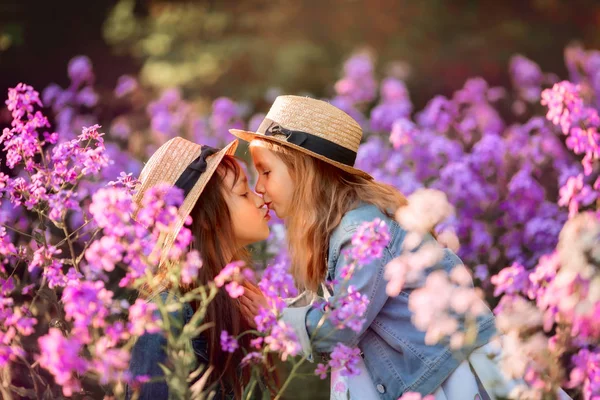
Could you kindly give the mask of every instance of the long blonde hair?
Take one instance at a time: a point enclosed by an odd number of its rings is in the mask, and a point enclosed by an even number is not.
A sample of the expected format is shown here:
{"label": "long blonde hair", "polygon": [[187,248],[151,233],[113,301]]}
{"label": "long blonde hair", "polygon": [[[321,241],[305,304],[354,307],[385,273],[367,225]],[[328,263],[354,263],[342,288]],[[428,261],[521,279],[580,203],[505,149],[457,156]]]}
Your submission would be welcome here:
{"label": "long blonde hair", "polygon": [[316,291],[321,283],[325,280],[329,238],[332,232],[339,224],[345,213],[355,208],[362,202],[375,205],[386,215],[391,216],[400,207],[407,204],[406,198],[392,186],[364,178],[344,171],[334,166],[296,150],[266,140],[254,139],[252,145],[260,146],[272,151],[284,162],[294,183],[294,191],[289,209],[295,212],[285,220],[287,230],[289,251],[291,262],[291,271],[299,286],[311,290]]}

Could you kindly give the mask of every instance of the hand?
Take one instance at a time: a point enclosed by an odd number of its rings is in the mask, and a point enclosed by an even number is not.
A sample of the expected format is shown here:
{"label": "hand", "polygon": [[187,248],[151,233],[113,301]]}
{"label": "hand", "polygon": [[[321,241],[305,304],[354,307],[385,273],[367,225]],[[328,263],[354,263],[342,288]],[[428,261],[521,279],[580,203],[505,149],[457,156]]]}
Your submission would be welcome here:
{"label": "hand", "polygon": [[244,287],[244,295],[240,296],[240,301],[242,313],[251,327],[256,328],[254,318],[259,312],[260,308],[268,309],[269,307],[268,303],[261,290],[255,285],[248,281],[246,281],[242,284]]}

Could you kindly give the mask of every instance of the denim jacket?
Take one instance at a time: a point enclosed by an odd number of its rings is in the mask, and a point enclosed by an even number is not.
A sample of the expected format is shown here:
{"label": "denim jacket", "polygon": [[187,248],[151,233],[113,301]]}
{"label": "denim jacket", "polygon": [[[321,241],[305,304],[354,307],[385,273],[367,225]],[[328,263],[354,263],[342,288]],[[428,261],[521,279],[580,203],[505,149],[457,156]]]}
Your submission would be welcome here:
{"label": "denim jacket", "polygon": [[[327,279],[342,281],[340,274],[346,260],[341,254],[343,249],[350,246],[353,234],[361,224],[379,218],[387,224],[391,237],[382,257],[364,266],[354,274],[349,283],[369,299],[366,315],[366,321],[359,333],[347,328],[338,331],[328,320],[313,334],[324,312],[321,308],[310,305],[284,309],[283,319],[295,329],[306,355],[313,351],[330,353],[338,341],[352,347],[358,346],[374,385],[382,400],[396,400],[405,392],[418,392],[424,395],[434,392],[465,359],[477,348],[489,342],[496,332],[494,316],[491,310],[477,319],[478,335],[474,344],[457,350],[450,349],[448,341],[442,341],[435,345],[425,345],[425,333],[416,328],[411,321],[412,314],[408,306],[408,298],[413,290],[423,285],[424,280],[405,286],[399,296],[391,297],[386,294],[386,281],[383,276],[386,264],[402,253],[402,244],[407,232],[399,226],[397,222],[384,214],[374,205],[364,204],[346,213],[330,237],[327,266]],[[439,268],[449,271],[455,266],[463,263],[450,249],[445,249],[443,260],[425,271],[429,272]],[[309,338],[313,339],[312,349]],[[336,286],[332,296],[336,296]]]}
{"label": "denim jacket", "polygon": [[[152,378],[159,378],[165,376],[159,365],[167,363],[167,356],[165,350],[167,343],[166,337],[159,333],[146,333],[138,338],[132,349],[129,370],[133,377],[142,375],[146,375]],[[156,382],[148,382],[142,385],[140,393],[139,400],[165,400],[169,398],[168,387],[166,382],[163,380]],[[204,336],[200,335],[192,340],[192,348],[199,363],[208,364],[209,360],[208,349],[208,344]],[[183,323],[187,324],[193,316],[193,310],[190,304],[184,303],[183,315],[173,315],[183,318]],[[233,399],[233,395],[229,393],[224,396],[218,389],[215,399]],[[168,292],[161,292],[160,296],[163,302],[167,302]],[[132,388],[128,386],[126,398],[130,399],[133,394]]]}

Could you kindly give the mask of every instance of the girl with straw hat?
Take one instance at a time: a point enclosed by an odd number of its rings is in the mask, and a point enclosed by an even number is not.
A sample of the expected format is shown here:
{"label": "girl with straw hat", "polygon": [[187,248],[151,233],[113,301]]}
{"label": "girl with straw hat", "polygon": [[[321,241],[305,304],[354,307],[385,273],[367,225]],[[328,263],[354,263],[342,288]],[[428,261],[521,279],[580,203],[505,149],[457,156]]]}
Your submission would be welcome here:
{"label": "girl with straw hat", "polygon": [[[356,271],[348,283],[368,298],[366,321],[361,330],[337,329],[332,322],[320,320],[325,311],[312,305],[285,309],[283,318],[294,327],[307,354],[312,351],[331,352],[337,343],[361,348],[360,375],[344,382],[344,378],[332,372],[332,398],[395,400],[406,392],[434,393],[436,399],[473,400],[484,394],[470,368],[469,358],[475,350],[487,344],[496,333],[494,315],[484,304],[485,313],[477,321],[478,334],[475,343],[458,351],[450,349],[448,343],[425,344],[425,334],[413,325],[408,305],[408,294],[417,287],[405,287],[399,296],[391,297],[386,294],[383,269],[389,261],[401,254],[403,241],[407,232],[394,220],[393,213],[407,202],[404,196],[392,187],[375,181],[365,172],[353,167],[363,131],[358,123],[345,113],[326,102],[298,96],[279,96],[256,132],[230,130],[235,136],[249,142],[253,160],[259,175],[256,188],[266,203],[286,224],[293,273],[299,285],[314,293],[326,281],[341,282],[346,260],[342,252],[351,245],[351,239],[360,224],[379,218],[388,226],[391,239],[382,257]],[[444,249],[444,257],[434,269],[450,270],[463,263],[450,249]],[[242,299],[244,306],[256,313],[263,301],[259,292],[246,291]],[[333,284],[331,296],[336,296],[337,284]]]}
{"label": "girl with straw hat", "polygon": [[[179,209],[180,221],[162,244],[162,254],[167,254],[188,215],[192,217],[191,232],[193,236],[192,246],[200,253],[203,263],[196,281],[189,285],[181,283],[179,287],[181,294],[214,280],[225,265],[235,260],[251,261],[245,246],[266,239],[269,234],[269,211],[264,205],[264,201],[250,189],[244,172],[234,156],[238,141],[231,142],[221,151],[176,137],[160,147],[148,161],[140,175],[141,184],[134,200],[139,203],[148,189],[160,183],[166,183],[182,189],[185,198]],[[220,331],[225,330],[234,336],[249,329],[241,314],[239,301],[231,298],[221,291],[209,305],[204,321],[214,325],[191,342],[199,362],[214,367],[208,383],[217,389],[217,398],[241,398],[242,388],[250,377],[239,374],[238,368],[241,362],[242,352],[229,353],[222,350],[219,341]],[[167,339],[157,334],[145,334],[138,339],[131,353],[130,370],[133,376],[161,377],[163,373],[159,365],[167,360],[164,348]],[[172,286],[165,277],[169,263],[161,263],[155,275],[155,282],[142,288],[139,294],[150,301],[155,296],[164,296]],[[147,382],[142,386],[139,399],[168,399],[168,384],[160,382]],[[184,310],[184,323],[188,322],[198,305],[186,304]],[[250,336],[246,335],[239,340],[242,347],[249,348]],[[132,397],[132,390],[128,387],[128,397]]]}

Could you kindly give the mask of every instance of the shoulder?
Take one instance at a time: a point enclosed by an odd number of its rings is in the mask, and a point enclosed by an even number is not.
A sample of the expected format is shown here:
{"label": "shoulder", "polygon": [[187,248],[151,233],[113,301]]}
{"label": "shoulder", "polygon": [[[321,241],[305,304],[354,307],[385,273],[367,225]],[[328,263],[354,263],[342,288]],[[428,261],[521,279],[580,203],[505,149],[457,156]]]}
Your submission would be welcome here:
{"label": "shoulder", "polygon": [[391,229],[393,225],[397,225],[396,221],[383,212],[376,206],[372,204],[363,204],[345,213],[339,224],[334,230],[334,234],[341,235],[343,236],[343,233],[349,233],[353,234],[362,224],[374,221],[375,219],[379,219],[385,222],[387,226]]}
{"label": "shoulder", "polygon": [[388,223],[391,219],[376,206],[372,204],[362,204],[357,207],[345,213],[339,225],[336,229],[352,230],[355,231],[357,227],[366,222],[370,222],[377,218],[378,218]]}
{"label": "shoulder", "polygon": [[333,230],[329,240],[330,252],[334,257],[338,252],[340,247],[351,239],[354,234],[363,223],[367,223],[377,219],[379,219],[385,222],[392,235],[395,235],[397,231],[401,229],[395,220],[384,213],[376,206],[372,204],[367,204],[363,203],[357,207],[345,213],[337,227]]}

